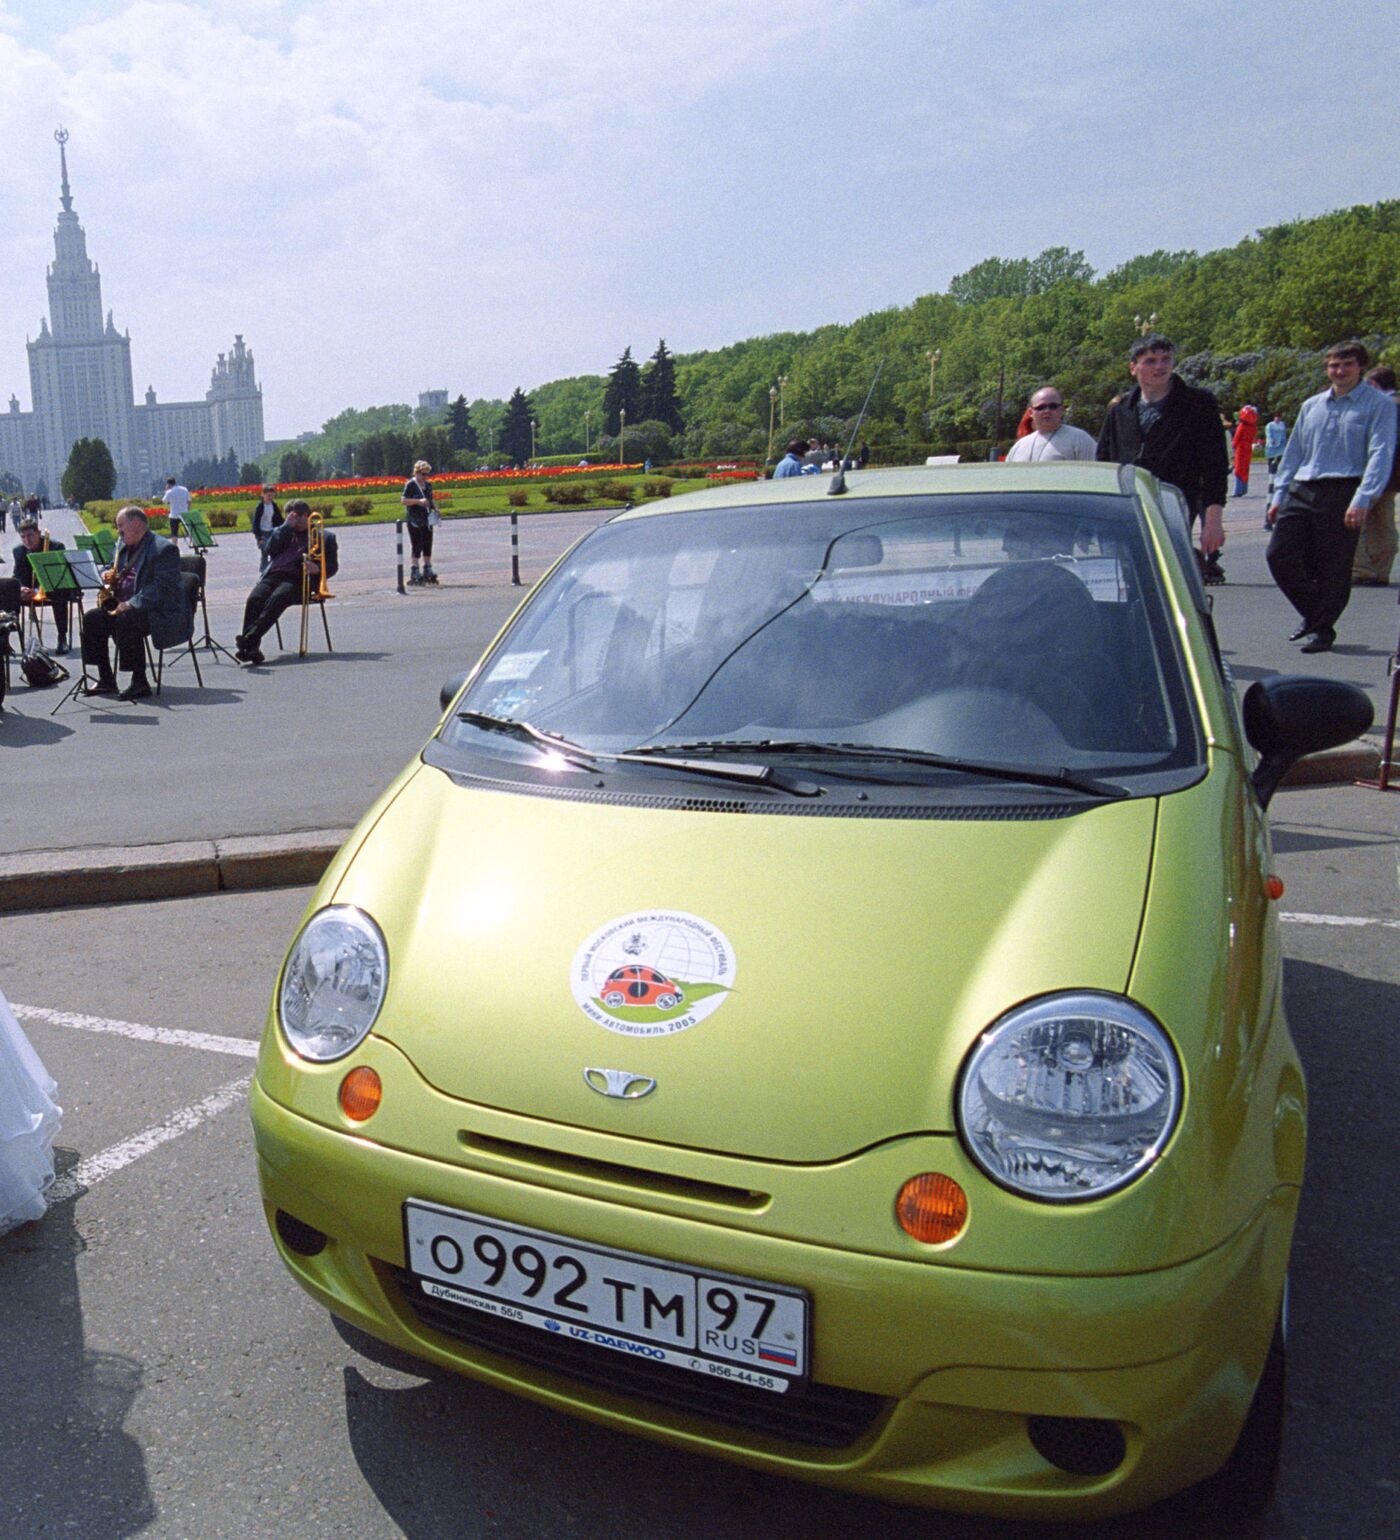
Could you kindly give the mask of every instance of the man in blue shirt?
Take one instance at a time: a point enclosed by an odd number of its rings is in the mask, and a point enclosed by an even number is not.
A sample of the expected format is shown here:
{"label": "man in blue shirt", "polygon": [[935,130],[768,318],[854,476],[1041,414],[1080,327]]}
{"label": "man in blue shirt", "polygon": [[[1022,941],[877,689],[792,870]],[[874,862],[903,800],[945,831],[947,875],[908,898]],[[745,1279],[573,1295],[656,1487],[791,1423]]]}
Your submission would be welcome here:
{"label": "man in blue shirt", "polygon": [[1355,340],[1335,345],[1325,355],[1330,388],[1308,399],[1303,405],[1273,483],[1268,519],[1273,531],[1266,557],[1274,580],[1302,617],[1290,640],[1303,640],[1303,653],[1330,651],[1335,639],[1335,626],[1350,597],[1352,564],[1360,529],[1372,504],[1382,496],[1390,477],[1396,444],[1396,411],[1390,399],[1361,379],[1369,358],[1365,345]]}
{"label": "man in blue shirt", "polygon": [[798,439],[789,443],[784,456],[774,470],[773,479],[777,479],[801,475],[803,468],[803,458],[809,447],[807,440]]}

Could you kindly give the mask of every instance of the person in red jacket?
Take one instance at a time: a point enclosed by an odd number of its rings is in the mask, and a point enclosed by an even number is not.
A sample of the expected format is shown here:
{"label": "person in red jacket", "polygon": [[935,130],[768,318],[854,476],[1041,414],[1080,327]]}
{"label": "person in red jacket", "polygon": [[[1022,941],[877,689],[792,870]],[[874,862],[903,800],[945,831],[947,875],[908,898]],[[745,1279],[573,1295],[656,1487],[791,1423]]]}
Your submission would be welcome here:
{"label": "person in red jacket", "polygon": [[1258,412],[1254,406],[1246,405],[1239,410],[1237,424],[1232,435],[1234,479],[1234,494],[1237,498],[1245,496],[1247,492],[1254,444],[1257,436]]}

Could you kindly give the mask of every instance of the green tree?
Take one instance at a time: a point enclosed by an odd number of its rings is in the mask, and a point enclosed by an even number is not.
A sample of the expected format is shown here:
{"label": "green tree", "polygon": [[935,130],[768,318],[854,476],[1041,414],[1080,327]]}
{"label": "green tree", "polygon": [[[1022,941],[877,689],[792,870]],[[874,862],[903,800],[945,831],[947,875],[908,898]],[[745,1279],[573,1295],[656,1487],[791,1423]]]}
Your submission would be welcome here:
{"label": "green tree", "polygon": [[19,497],[23,491],[23,485],[18,476],[10,472],[0,472],[0,495],[8,498]]}
{"label": "green tree", "polygon": [[603,407],[603,431],[613,436],[618,435],[621,412],[625,410],[628,420],[641,420],[641,373],[628,345],[610,373],[604,394]]}
{"label": "green tree", "polygon": [[514,464],[523,464],[530,457],[532,446],[532,422],[534,418],[534,411],[529,396],[518,386],[513,392],[507,404],[497,444],[498,450],[506,454]]}
{"label": "green tree", "polygon": [[440,426],[428,426],[417,429],[413,437],[413,458],[426,460],[435,470],[442,471],[449,467],[453,453],[453,448],[448,430]]}
{"label": "green tree", "polygon": [[101,438],[80,438],[74,442],[60,484],[61,494],[82,506],[92,501],[111,499],[116,483],[116,469],[108,447]]}
{"label": "green tree", "polygon": [[238,470],[238,485],[250,486],[262,483],[263,475],[261,467],[255,460],[241,463]]}
{"label": "green tree", "polygon": [[664,423],[675,435],[683,432],[684,426],[677,399],[674,358],[667,349],[663,337],[643,374],[639,407],[641,417],[644,421]]}
{"label": "green tree", "polygon": [[307,452],[300,448],[292,448],[283,452],[280,460],[278,479],[281,484],[309,481],[318,479],[318,467]]}
{"label": "green tree", "polygon": [[477,434],[465,396],[460,394],[449,406],[447,417],[447,430],[452,450],[460,452],[464,451],[474,454],[478,452],[480,447]]}

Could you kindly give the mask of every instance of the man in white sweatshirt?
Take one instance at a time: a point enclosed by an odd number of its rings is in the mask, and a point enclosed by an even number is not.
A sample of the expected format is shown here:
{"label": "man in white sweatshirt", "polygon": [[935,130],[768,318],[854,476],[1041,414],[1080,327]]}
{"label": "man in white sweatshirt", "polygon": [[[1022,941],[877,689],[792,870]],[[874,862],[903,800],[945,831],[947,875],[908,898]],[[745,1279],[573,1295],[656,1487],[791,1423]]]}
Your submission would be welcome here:
{"label": "man in white sweatshirt", "polygon": [[1095,460],[1096,442],[1086,431],[1064,423],[1064,405],[1062,395],[1056,387],[1046,385],[1040,388],[1031,396],[1030,407],[1034,426],[1032,431],[1016,441],[1006,456],[1007,462],[1033,462],[1063,460]]}

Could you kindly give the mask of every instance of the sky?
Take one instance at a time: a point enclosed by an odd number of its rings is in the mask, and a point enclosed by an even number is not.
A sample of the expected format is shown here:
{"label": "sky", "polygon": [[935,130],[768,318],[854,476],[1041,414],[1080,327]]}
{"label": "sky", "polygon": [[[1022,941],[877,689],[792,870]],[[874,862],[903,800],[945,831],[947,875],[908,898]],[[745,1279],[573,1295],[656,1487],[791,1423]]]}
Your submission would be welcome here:
{"label": "sky", "polygon": [[986,257],[1033,255],[1049,245],[1082,249],[1098,271],[1156,247],[1213,249],[1285,220],[1400,194],[1400,116],[1391,105],[1400,56],[1395,19],[1372,0],[1275,0],[1267,7],[1225,7],[1199,0],[1149,6],[1082,0],[1039,9],[969,0],[705,0],[615,0],[597,7],[538,0],[0,0],[0,221],[7,249],[0,295],[0,398],[30,406],[25,339],[37,335],[58,201],[57,126],[65,126],[73,197],[118,327],[131,331],[136,398],[202,399],[215,357],[241,332],[256,356],[270,439],[314,429],[342,408],[409,400],[430,387],[490,398],[572,373],[605,373],[627,344],[643,360],[661,339],[681,354],[905,305]]}

